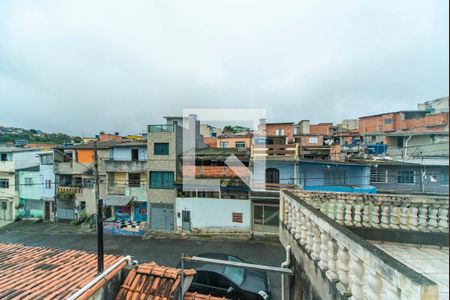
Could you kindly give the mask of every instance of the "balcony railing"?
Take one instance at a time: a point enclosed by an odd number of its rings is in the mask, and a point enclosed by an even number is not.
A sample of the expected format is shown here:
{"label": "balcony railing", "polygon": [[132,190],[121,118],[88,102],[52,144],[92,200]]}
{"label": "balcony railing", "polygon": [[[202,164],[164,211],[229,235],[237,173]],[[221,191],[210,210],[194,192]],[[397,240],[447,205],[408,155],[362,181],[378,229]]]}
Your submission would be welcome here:
{"label": "balcony railing", "polygon": [[272,145],[252,145],[251,150],[251,154],[252,158],[256,158],[277,157],[293,157],[298,158],[300,154],[300,144],[274,144]]}
{"label": "balcony railing", "polygon": [[109,159],[105,161],[106,171],[107,172],[130,172],[137,173],[146,172],[146,168],[147,162],[146,160],[115,160]]}
{"label": "balcony railing", "polygon": [[[314,197],[306,201],[302,194],[297,195],[288,191],[282,191],[280,198],[281,225],[280,238],[283,244],[291,245],[296,261],[301,261],[309,266],[302,269],[310,276],[314,276],[316,282],[310,284],[316,284],[315,288],[322,298],[333,298],[324,286],[331,286],[342,298],[365,299],[438,299],[438,286],[432,281],[401,263],[333,220],[337,218],[340,223],[350,222],[352,218],[346,216],[343,204],[348,202],[340,203],[338,211],[330,209],[330,218],[307,202],[314,203]],[[331,202],[335,194],[330,194],[328,198]],[[364,225],[364,220],[362,216],[359,222]],[[397,224],[397,219],[392,223]]]}
{"label": "balcony railing", "polygon": [[333,193],[331,198],[329,193],[300,192],[296,192],[302,199],[326,215],[331,219],[342,225],[349,227],[361,227],[379,229],[399,229],[412,231],[433,232],[448,232],[449,225],[448,215],[449,205],[448,198],[444,197],[423,197],[410,195],[406,196],[386,195],[382,194],[370,195],[338,193]]}
{"label": "balcony railing", "polygon": [[72,187],[58,186],[57,188],[57,192],[68,192],[76,194],[81,194],[83,193],[83,189],[80,187]]}
{"label": "balcony railing", "polygon": [[148,125],[148,132],[152,133],[161,132],[173,132],[175,127],[174,125],[169,124],[165,124],[163,125]]}

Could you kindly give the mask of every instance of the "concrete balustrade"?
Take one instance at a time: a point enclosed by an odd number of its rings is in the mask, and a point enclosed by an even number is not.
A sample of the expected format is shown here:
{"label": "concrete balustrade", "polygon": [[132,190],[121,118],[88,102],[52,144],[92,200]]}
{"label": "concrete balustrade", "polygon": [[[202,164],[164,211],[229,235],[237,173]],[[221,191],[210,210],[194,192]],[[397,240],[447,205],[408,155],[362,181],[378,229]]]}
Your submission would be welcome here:
{"label": "concrete balustrade", "polygon": [[382,194],[372,195],[341,193],[320,193],[299,191],[294,193],[296,194],[308,203],[338,223],[345,226],[350,227],[383,228],[387,229],[430,232],[448,232],[448,217],[449,203],[448,198],[444,197],[416,196],[401,197],[393,195],[388,195]]}
{"label": "concrete balustrade", "polygon": [[[283,213],[280,217],[281,227],[280,236],[283,244],[289,244],[297,261],[303,260],[300,264],[305,272],[309,271],[316,280],[311,280],[311,284],[316,286],[317,294],[321,294],[321,298],[337,297],[332,294],[326,294],[326,289],[319,285],[317,277],[335,288],[340,298],[365,299],[438,299],[438,286],[432,281],[404,265],[344,227],[352,222],[351,226],[374,227],[378,226],[399,227],[418,231],[421,223],[428,230],[437,230],[448,226],[447,212],[449,206],[442,203],[437,199],[431,200],[426,203],[418,199],[409,199],[403,202],[376,198],[359,200],[341,198],[336,200],[328,199],[328,203],[314,196],[286,191],[282,191],[280,197],[280,206]],[[424,204],[431,206],[425,213]],[[421,219],[424,215],[429,219],[425,221]],[[315,266],[316,270],[311,272],[311,266]],[[316,274],[323,273],[322,277]]]}

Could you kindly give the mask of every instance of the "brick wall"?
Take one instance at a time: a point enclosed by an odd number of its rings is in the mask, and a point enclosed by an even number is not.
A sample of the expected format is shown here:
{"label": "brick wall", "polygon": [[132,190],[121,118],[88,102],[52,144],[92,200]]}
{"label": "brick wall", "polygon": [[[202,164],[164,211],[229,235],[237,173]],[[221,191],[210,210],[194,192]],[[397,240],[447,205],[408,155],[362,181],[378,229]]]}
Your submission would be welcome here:
{"label": "brick wall", "polygon": [[288,138],[288,142],[289,142],[293,141],[293,124],[287,123],[286,124],[282,123],[283,124],[266,124],[266,135],[269,136],[275,136],[277,132],[278,129],[283,129],[284,131],[284,136],[285,134]]}

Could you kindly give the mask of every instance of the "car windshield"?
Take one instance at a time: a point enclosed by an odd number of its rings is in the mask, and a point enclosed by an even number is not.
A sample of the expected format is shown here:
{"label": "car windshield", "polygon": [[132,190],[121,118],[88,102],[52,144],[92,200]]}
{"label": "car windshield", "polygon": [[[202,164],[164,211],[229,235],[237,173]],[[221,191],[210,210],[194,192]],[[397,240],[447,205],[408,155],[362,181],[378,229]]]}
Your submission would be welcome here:
{"label": "car windshield", "polygon": [[[230,267],[226,266],[223,274],[236,284],[239,285],[241,285],[244,279],[244,268]],[[228,261],[237,262],[241,262],[240,260],[231,256],[228,256]]]}

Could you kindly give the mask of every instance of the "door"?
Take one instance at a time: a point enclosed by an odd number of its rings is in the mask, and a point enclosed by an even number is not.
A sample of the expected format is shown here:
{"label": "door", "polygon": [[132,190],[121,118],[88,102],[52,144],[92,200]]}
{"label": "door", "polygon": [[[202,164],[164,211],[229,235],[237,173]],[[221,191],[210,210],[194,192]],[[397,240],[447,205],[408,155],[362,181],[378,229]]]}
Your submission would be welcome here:
{"label": "door", "polygon": [[137,149],[132,149],[131,152],[131,157],[133,161],[135,160],[139,160],[139,150]]}
{"label": "door", "polygon": [[269,168],[267,169],[266,170],[266,183],[273,184],[279,184],[280,182],[279,174],[279,170],[275,168]]}
{"label": "door", "polygon": [[10,221],[8,206],[8,202],[4,201],[3,200],[0,204],[0,220]]}
{"label": "door", "polygon": [[45,219],[43,220],[48,221],[50,220],[50,202],[46,201],[45,202],[44,213]]}
{"label": "door", "polygon": [[151,215],[150,222],[152,230],[172,231],[174,227],[174,214],[173,205],[167,204],[151,204]]}
{"label": "door", "polygon": [[190,213],[192,212],[186,210],[182,210],[182,230],[191,230],[191,217]]}

